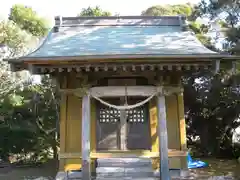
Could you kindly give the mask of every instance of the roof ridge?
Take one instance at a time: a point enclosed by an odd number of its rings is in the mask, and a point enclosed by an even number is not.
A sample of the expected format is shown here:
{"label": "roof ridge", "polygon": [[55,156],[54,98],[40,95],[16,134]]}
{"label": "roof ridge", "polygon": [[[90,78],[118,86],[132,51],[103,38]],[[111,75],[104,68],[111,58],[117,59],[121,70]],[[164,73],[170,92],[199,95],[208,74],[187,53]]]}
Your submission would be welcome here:
{"label": "roof ridge", "polygon": [[150,16],[134,15],[136,16],[132,15],[134,16],[55,16],[55,20],[59,20],[57,19],[62,18],[63,20],[67,20],[72,19],[70,20],[79,19],[160,19],[158,18],[162,19],[177,18],[182,17],[186,17],[183,15],[171,15],[155,16]]}
{"label": "roof ridge", "polygon": [[77,26],[140,26],[138,25],[143,26],[141,25],[148,26],[181,26],[185,24],[186,17],[181,15],[177,15],[179,16],[110,16],[90,17],[83,17],[79,16],[73,17],[66,17],[56,16],[55,19],[55,27]]}

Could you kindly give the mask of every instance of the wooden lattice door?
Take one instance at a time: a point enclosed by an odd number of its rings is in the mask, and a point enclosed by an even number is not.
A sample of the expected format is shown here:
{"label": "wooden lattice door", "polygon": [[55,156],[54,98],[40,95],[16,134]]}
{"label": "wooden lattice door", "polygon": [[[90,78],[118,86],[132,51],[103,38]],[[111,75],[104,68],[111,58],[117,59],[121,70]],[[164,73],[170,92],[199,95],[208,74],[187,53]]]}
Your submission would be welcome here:
{"label": "wooden lattice door", "polygon": [[[148,115],[148,105],[146,104],[137,108],[129,110],[126,110],[126,117],[124,126],[121,122],[121,111],[107,107],[99,103],[97,105],[97,150],[129,150],[146,149],[150,149],[151,140],[150,135],[150,125]],[[105,100],[113,104],[121,104],[120,97],[115,99],[110,99]],[[134,98],[130,98],[130,104],[133,104],[139,101],[139,99]]]}
{"label": "wooden lattice door", "polygon": [[[144,105],[130,110],[127,110],[127,119],[126,117],[127,124],[127,139],[126,145],[128,150],[133,150],[140,149],[149,150],[152,148],[151,147],[150,124],[148,114],[148,103]],[[130,100],[128,100],[129,104],[134,104],[137,102],[141,101],[143,99],[135,98],[130,98]]]}
{"label": "wooden lattice door", "polygon": [[[96,132],[97,138],[96,136],[97,142],[97,150],[115,150],[119,149],[119,135],[118,128],[120,120],[120,113],[118,110],[110,108],[101,104],[102,103],[97,102],[97,134]],[[119,102],[115,99],[108,99],[107,101],[111,103],[114,103]]]}

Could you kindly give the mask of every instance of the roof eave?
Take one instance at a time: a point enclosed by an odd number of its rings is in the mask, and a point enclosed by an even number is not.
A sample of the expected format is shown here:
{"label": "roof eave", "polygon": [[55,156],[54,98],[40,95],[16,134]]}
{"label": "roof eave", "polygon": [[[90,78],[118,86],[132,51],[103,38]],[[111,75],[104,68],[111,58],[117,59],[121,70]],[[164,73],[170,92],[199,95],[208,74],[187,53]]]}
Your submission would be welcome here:
{"label": "roof eave", "polygon": [[172,55],[152,54],[128,54],[120,55],[116,54],[114,55],[97,55],[75,56],[62,56],[56,57],[58,56],[50,57],[52,56],[46,57],[23,57],[11,59],[4,59],[4,61],[8,61],[10,63],[14,63],[12,64],[19,63],[33,64],[37,63],[44,64],[48,64],[77,61],[79,63],[84,63],[89,62],[87,63],[102,62],[108,62],[113,60],[126,61],[132,61],[136,62],[138,60],[142,61],[147,60],[154,60],[155,62],[159,59],[161,61],[165,60],[168,61],[172,61],[172,60],[176,61],[178,60],[183,61],[187,60],[187,61],[195,59],[206,61],[219,60],[217,59],[224,60],[240,60],[240,56],[224,54],[219,54],[215,53],[217,54],[181,54],[183,55],[177,54]]}
{"label": "roof eave", "polygon": [[202,54],[180,55],[146,55],[140,54],[142,55],[102,55],[82,56],[60,57],[24,57],[12,59],[3,59],[10,63],[12,71],[28,70],[29,65],[55,65],[74,64],[76,65],[87,64],[89,65],[99,63],[137,63],[177,63],[175,64],[182,63],[203,63],[209,64],[210,62],[219,60],[227,63],[230,62],[240,60],[240,56],[233,56],[225,54]]}

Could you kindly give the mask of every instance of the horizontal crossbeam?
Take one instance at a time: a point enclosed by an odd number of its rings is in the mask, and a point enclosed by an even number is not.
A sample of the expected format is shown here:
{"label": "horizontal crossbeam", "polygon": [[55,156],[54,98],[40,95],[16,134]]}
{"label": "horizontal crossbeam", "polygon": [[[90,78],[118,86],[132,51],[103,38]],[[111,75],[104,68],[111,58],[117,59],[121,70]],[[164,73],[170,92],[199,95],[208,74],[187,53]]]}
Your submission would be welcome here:
{"label": "horizontal crossbeam", "polygon": [[87,91],[87,88],[65,89],[60,89],[60,92],[74,94],[80,97],[84,94],[89,93],[93,96],[98,97],[115,97],[134,96],[139,96],[148,97],[154,94],[158,93],[164,95],[169,95],[175,93],[180,93],[184,91],[181,87],[167,86],[101,86],[99,87],[95,87],[89,88]]}
{"label": "horizontal crossbeam", "polygon": [[[130,152],[132,151],[126,152],[115,151],[113,152],[90,152],[90,158],[94,158],[92,159],[99,158],[133,158],[137,157],[148,158],[158,158],[159,156],[159,152],[153,152],[146,150],[144,151],[135,152],[137,151]],[[171,157],[186,157],[188,152],[186,151],[178,151],[180,150],[169,149],[168,152],[168,156]],[[59,159],[72,158],[76,158],[78,159],[82,157],[82,153],[80,152],[76,153],[60,153],[59,155]]]}

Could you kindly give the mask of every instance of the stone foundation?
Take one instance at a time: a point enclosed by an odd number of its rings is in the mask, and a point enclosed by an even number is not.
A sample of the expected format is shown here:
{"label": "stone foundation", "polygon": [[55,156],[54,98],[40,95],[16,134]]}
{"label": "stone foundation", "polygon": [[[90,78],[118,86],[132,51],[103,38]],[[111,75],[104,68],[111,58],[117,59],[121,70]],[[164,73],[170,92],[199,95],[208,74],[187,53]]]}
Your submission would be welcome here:
{"label": "stone foundation", "polygon": [[[60,180],[77,179],[81,179],[82,175],[82,172],[80,171],[73,171],[69,172],[58,172],[56,176],[55,180]],[[181,178],[188,177],[190,173],[189,172],[188,170],[181,170],[175,169],[177,170],[170,170],[170,174],[171,178]],[[158,170],[154,172],[154,177],[158,177],[159,179],[160,175],[159,170]]]}
{"label": "stone foundation", "polygon": [[58,172],[56,176],[55,180],[61,180],[76,179],[81,179],[82,175],[82,172],[80,171],[73,171],[69,172]]}

